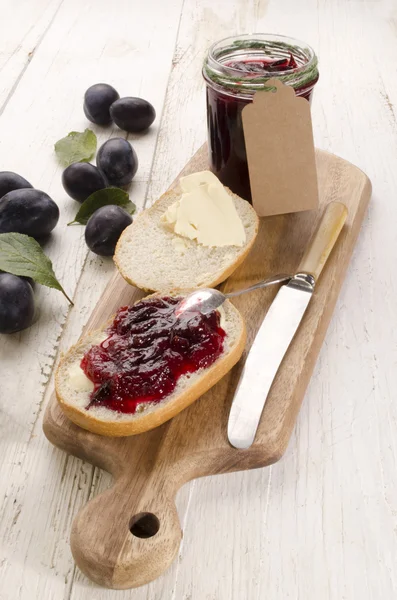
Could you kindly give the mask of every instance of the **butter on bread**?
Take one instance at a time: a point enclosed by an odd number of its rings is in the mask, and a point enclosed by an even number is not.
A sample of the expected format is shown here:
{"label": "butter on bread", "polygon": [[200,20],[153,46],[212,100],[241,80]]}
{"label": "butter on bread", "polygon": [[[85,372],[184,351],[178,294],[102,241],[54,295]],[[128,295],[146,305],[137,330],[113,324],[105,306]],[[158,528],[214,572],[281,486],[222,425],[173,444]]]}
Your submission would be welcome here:
{"label": "butter on bread", "polygon": [[172,231],[180,236],[196,241],[204,246],[221,247],[229,245],[243,247],[246,240],[246,233],[231,196],[215,175],[208,170],[181,178],[180,183],[182,194],[180,198],[167,209],[161,218],[162,223]]}
{"label": "butter on bread", "polygon": [[[145,210],[135,218],[133,223],[124,230],[117,244],[114,260],[121,274],[127,282],[147,291],[158,291],[164,289],[183,289],[201,287],[214,287],[229,277],[247,256],[255,240],[258,231],[259,221],[257,214],[250,204],[224,187],[224,189],[231,199],[244,231],[245,239],[242,246],[236,245],[206,246],[193,239],[179,235],[164,223],[164,216],[170,207],[180,200],[184,191],[189,192],[189,180],[192,176],[180,180],[181,189],[176,188],[167,192],[149,208]],[[196,176],[203,177],[201,172]]]}

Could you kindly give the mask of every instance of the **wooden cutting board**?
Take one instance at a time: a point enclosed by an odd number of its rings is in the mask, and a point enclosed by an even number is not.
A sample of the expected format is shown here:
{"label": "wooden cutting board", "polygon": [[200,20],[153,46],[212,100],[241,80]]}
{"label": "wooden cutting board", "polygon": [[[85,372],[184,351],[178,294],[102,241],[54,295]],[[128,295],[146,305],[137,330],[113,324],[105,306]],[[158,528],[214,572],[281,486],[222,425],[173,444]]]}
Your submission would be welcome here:
{"label": "wooden cutting board", "polygon": [[[53,394],[44,418],[44,432],[51,442],[64,450],[112,473],[114,477],[114,486],[89,502],[75,517],[71,534],[71,547],[76,563],[85,574],[100,585],[118,589],[134,587],[148,583],[166,570],[177,554],[182,534],[174,502],[175,493],[187,481],[202,476],[267,466],[279,460],[287,447],[303,397],[319,353],[371,194],[371,184],[366,175],[356,167],[338,157],[318,150],[316,154],[320,195],[320,210],[263,218],[255,245],[248,259],[221,287],[226,291],[244,287],[275,273],[294,273],[325,205],[332,201],[341,201],[349,208],[348,220],[322,274],[307,312],[277,375],[268,398],[254,444],[247,450],[237,450],[229,445],[226,433],[228,414],[244,358],[227,376],[195,403],[169,422],[150,432],[127,438],[106,438],[86,431],[71,423],[62,413]],[[112,278],[86,326],[86,330],[96,328],[109,319],[119,306],[134,302],[143,296],[142,292],[130,286],[116,273]],[[248,334],[248,349],[277,291],[276,286],[237,298],[234,302],[246,319]],[[207,151],[203,146],[185,167],[183,174],[207,169]]]}

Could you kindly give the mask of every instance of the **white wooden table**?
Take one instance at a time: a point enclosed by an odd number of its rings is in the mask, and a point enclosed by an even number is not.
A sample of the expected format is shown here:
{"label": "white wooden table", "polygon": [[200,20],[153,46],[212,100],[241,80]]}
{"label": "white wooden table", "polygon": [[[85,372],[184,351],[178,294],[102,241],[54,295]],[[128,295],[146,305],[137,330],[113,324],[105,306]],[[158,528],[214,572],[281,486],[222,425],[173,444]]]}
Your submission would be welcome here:
{"label": "white wooden table", "polygon": [[[397,316],[396,287],[397,231],[397,5],[395,0],[50,0],[2,0],[0,27],[0,170],[14,170],[51,195],[61,207],[61,219],[46,249],[67,292],[74,295],[75,307],[70,309],[60,293],[38,286],[39,319],[32,328],[18,335],[0,337],[0,504],[0,600],[122,600],[343,600],[394,600],[397,596]],[[52,388],[52,373],[60,351],[75,341],[113,270],[112,262],[88,253],[80,227],[65,229],[76,208],[61,187],[61,169],[54,158],[53,143],[70,131],[89,127],[82,110],[82,97],[86,87],[101,80],[113,84],[122,95],[138,95],[153,102],[159,116],[148,134],[135,140],[140,166],[131,194],[140,209],[159,196],[205,138],[205,99],[200,71],[204,52],[211,42],[231,34],[253,31],[283,33],[308,41],[319,53],[321,74],[312,105],[316,145],[336,153],[360,166],[372,179],[374,190],[372,202],[292,440],[284,458],[271,468],[196,481],[182,489],[177,499],[184,536],[178,559],[164,576],[146,587],[119,593],[95,587],[75,568],[68,542],[72,519],[87,499],[109,486],[110,476],[51,447],[42,433],[42,416]],[[97,128],[100,143],[116,132]]]}

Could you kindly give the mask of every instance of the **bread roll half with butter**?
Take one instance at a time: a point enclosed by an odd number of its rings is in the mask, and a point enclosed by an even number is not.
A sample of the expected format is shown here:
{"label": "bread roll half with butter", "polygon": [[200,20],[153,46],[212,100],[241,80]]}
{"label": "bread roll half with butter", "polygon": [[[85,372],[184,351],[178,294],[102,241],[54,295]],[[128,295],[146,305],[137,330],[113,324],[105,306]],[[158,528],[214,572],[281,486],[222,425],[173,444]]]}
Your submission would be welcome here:
{"label": "bread roll half with butter", "polygon": [[182,289],[200,287],[214,287],[229,277],[247,256],[255,240],[258,231],[259,221],[257,214],[250,204],[223,186],[209,170],[180,178],[180,190],[175,189],[167,192],[148,209],[144,210],[122,234],[117,245],[114,258],[116,265],[124,279],[129,283],[147,291],[158,291],[164,289]]}

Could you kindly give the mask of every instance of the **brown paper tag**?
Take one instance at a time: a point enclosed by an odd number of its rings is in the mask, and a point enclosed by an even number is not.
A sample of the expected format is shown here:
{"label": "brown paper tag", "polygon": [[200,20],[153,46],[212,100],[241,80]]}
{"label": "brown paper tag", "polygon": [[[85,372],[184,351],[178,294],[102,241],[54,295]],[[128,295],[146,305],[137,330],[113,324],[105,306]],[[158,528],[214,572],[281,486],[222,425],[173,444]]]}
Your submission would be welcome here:
{"label": "brown paper tag", "polygon": [[259,216],[265,216],[295,212],[318,208],[318,187],[312,126],[309,102],[304,98],[296,96],[293,88],[283,84],[278,80],[269,80],[269,84],[277,88],[276,92],[264,91],[256,92],[252,103],[247,105],[242,111],[242,115],[253,205]]}

